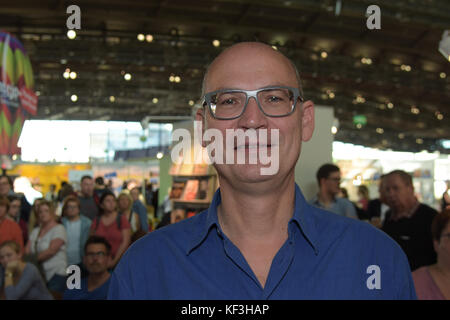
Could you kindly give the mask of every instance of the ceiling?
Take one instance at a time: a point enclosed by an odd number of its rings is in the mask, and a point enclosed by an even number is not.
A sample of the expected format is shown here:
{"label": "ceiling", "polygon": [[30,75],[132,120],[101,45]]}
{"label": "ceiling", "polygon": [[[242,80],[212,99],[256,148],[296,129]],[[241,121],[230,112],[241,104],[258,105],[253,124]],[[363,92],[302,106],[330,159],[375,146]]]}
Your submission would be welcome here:
{"label": "ceiling", "polygon": [[[188,102],[199,104],[202,78],[205,68],[223,48],[240,41],[257,40],[272,44],[294,61],[300,70],[306,99],[312,99],[316,104],[333,106],[338,128],[335,140],[385,149],[404,151],[436,151],[450,153],[440,145],[440,139],[450,139],[450,64],[437,50],[444,30],[450,29],[450,2],[446,0],[395,0],[374,1],[354,0],[257,1],[245,0],[162,0],[130,1],[106,0],[74,1],[16,0],[0,4],[0,30],[11,32],[22,41],[31,57],[39,99],[37,119],[141,121],[146,115],[155,122],[171,122],[191,116],[194,108]],[[65,8],[75,3],[81,8],[81,29],[74,40],[68,40],[66,22],[68,15]],[[376,3],[381,9],[381,30],[369,30],[366,26],[366,7]],[[365,115],[368,124],[356,126],[353,120],[354,115]],[[66,79],[62,76],[67,67],[78,74],[76,80]],[[138,41],[138,33],[153,35],[153,42]],[[180,82],[169,82],[170,75],[180,77]],[[371,58],[372,64],[362,64],[362,58]],[[214,47],[211,42],[216,39],[220,41],[220,47]],[[131,81],[124,80],[124,73],[131,73]],[[70,101],[73,94],[79,96],[76,102]],[[337,13],[336,3],[342,3]]]}

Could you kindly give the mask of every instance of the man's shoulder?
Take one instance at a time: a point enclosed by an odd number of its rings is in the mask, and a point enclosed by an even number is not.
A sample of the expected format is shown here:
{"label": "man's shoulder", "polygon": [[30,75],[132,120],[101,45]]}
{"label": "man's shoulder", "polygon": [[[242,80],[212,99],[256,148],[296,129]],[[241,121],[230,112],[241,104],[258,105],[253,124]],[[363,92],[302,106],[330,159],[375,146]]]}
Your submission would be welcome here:
{"label": "man's shoulder", "polygon": [[331,245],[337,241],[341,241],[353,247],[372,246],[376,244],[380,247],[385,246],[391,247],[395,250],[401,250],[392,238],[391,238],[384,232],[367,222],[352,218],[345,217],[314,206],[310,206],[309,214],[313,217],[313,219],[317,233],[319,236],[321,244],[326,246]]}
{"label": "man's shoulder", "polygon": [[126,251],[131,255],[140,255],[143,251],[147,252],[151,249],[153,250],[162,251],[169,246],[173,248],[174,245],[181,250],[187,250],[190,243],[194,236],[206,222],[207,211],[204,211],[194,216],[173,224],[170,224],[150,232],[132,244],[130,248]]}
{"label": "man's shoulder", "polygon": [[438,211],[435,209],[424,203],[420,203],[419,207],[418,208],[417,212],[422,213],[420,214],[430,215],[434,216],[434,215],[438,214]]}

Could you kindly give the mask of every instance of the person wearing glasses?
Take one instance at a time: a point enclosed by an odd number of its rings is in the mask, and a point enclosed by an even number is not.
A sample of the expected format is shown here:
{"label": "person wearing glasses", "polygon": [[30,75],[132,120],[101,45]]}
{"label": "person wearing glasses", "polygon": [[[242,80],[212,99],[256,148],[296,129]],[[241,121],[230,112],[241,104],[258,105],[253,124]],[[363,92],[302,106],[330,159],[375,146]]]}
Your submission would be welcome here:
{"label": "person wearing glasses", "polygon": [[336,214],[357,219],[358,217],[355,207],[349,199],[337,197],[340,192],[341,173],[339,167],[333,164],[323,164],[318,170],[316,175],[319,187],[319,192],[314,198],[310,200],[311,204],[332,212]]}
{"label": "person wearing glasses", "polygon": [[88,276],[81,278],[80,288],[66,289],[63,295],[63,300],[106,300],[110,279],[110,273],[108,269],[111,262],[111,246],[107,240],[103,237],[97,236],[89,236],[84,248],[84,253],[83,262],[88,272]]}
{"label": "person wearing glasses", "polygon": [[65,197],[62,209],[62,216],[61,221],[67,232],[67,257],[68,265],[78,265],[83,271],[84,267],[82,264],[82,260],[84,253],[84,248],[90,233],[90,229],[92,222],[90,219],[85,216],[80,214],[80,202],[77,196],[72,195]]}
{"label": "person wearing glasses", "polygon": [[418,298],[420,300],[450,300],[450,208],[441,213],[437,214],[433,220],[431,229],[434,249],[437,255],[437,263],[432,265],[424,266],[419,268],[412,273]]}
{"label": "person wearing glasses", "polygon": [[[108,299],[209,299],[213,300],[286,299],[405,299],[416,298],[411,274],[406,257],[397,244],[386,235],[367,223],[337,215],[308,204],[295,181],[295,168],[303,142],[311,138],[314,128],[314,103],[304,98],[299,75],[293,63],[279,51],[266,44],[254,42],[242,42],[224,50],[207,68],[203,83],[204,105],[196,112],[196,120],[201,121],[203,133],[202,146],[207,148],[212,142],[205,137],[210,134],[226,136],[226,132],[248,134],[257,133],[257,141],[240,141],[239,135],[228,141],[216,144],[214,165],[221,185],[215,193],[208,209],[190,218],[154,231],[134,243],[126,252],[112,274]],[[269,165],[263,155],[278,155],[277,171],[269,174],[265,170]],[[244,163],[232,163],[242,155],[246,155]],[[246,161],[258,152],[257,162]],[[217,156],[221,153],[227,162]]]}

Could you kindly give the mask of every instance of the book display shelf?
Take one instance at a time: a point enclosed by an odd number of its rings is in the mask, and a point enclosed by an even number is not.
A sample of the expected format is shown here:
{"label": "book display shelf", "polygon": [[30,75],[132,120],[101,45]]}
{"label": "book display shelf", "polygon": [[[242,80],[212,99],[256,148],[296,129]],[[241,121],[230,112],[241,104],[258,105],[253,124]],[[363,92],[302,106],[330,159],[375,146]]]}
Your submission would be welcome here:
{"label": "book display shelf", "polygon": [[182,162],[181,164],[174,163],[170,169],[169,173],[172,177],[172,188],[182,189],[182,191],[174,193],[174,195],[171,200],[173,209],[172,220],[174,222],[190,217],[208,208],[214,194],[218,187],[217,172],[213,166],[205,163],[195,164]]}

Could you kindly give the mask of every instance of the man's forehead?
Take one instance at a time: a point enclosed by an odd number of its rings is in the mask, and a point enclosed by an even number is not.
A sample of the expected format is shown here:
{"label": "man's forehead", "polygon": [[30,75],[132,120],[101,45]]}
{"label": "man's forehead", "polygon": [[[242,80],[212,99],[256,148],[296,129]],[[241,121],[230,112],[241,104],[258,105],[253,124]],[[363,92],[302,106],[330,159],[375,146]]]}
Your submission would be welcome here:
{"label": "man's forehead", "polygon": [[[240,43],[225,50],[212,62],[208,69],[205,79],[204,85],[210,90],[209,85],[231,88],[236,87],[235,82],[246,78],[257,77],[261,75],[269,75],[268,69],[274,70],[279,74],[273,74],[274,78],[282,76],[282,79],[271,79],[263,86],[275,85],[274,81],[283,82],[291,80],[297,81],[294,67],[288,58],[271,47],[261,43]],[[279,83],[285,85],[288,83]]]}

